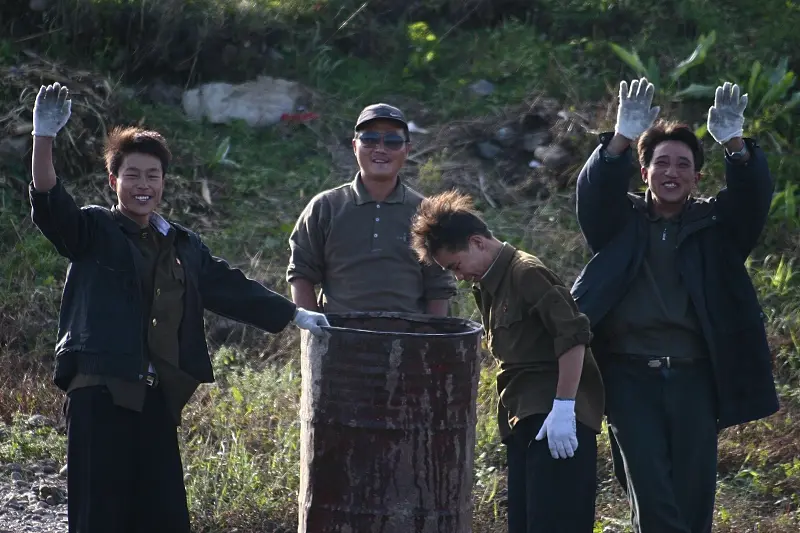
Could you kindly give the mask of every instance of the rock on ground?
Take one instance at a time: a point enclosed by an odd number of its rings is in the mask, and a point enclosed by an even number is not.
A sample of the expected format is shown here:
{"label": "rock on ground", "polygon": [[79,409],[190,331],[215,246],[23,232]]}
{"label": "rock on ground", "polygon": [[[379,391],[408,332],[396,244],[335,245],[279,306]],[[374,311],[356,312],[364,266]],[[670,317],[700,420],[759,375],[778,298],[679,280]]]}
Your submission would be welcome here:
{"label": "rock on ground", "polygon": [[44,460],[22,464],[13,463],[0,465],[0,533],[61,533],[67,531],[67,495],[66,478],[59,473],[62,468],[56,461]]}
{"label": "rock on ground", "polygon": [[187,91],[183,94],[182,105],[185,112],[192,120],[200,121],[204,118],[215,124],[229,123],[233,120],[244,120],[250,127],[258,127],[274,125],[280,121],[283,114],[294,112],[301,90],[300,86],[295,82],[260,75],[256,80],[246,82],[238,85],[222,82],[207,83]]}

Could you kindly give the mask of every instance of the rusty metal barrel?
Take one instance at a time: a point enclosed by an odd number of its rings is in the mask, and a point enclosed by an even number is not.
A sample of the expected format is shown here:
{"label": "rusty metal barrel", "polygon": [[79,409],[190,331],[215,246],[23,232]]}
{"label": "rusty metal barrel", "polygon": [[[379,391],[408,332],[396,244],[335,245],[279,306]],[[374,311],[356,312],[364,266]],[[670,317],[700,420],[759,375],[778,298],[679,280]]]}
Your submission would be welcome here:
{"label": "rusty metal barrel", "polygon": [[379,312],[327,314],[330,325],[323,338],[302,332],[301,451],[298,533],[470,533],[473,512],[472,493],[481,325],[458,318]]}

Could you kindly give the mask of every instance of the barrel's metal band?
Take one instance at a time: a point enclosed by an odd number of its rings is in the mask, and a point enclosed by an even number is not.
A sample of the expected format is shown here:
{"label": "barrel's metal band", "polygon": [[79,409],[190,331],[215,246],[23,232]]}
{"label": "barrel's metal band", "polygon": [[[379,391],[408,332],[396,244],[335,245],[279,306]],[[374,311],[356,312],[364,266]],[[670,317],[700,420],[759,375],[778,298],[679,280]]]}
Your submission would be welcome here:
{"label": "barrel's metal band", "polygon": [[385,331],[370,330],[331,326],[322,326],[321,329],[331,331],[376,335],[385,336],[423,337],[451,337],[470,336],[481,331],[482,327],[475,328],[469,331],[452,333],[423,333],[407,332]]}

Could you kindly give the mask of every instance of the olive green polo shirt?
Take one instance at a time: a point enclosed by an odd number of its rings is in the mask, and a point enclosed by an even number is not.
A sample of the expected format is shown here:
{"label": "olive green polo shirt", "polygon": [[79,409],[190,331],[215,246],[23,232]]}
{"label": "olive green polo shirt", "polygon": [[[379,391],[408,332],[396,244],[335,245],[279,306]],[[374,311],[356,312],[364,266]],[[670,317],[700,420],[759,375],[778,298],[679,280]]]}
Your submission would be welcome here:
{"label": "olive green polo shirt", "polygon": [[549,413],[556,395],[559,372],[558,361],[560,356],[576,345],[586,345],[581,377],[575,401],[576,420],[600,433],[605,397],[602,379],[589,345],[592,339],[588,317],[580,312],[569,290],[556,275],[534,256],[505,243],[499,255],[473,291],[482,319],[490,352],[500,362],[500,370],[497,376],[497,390],[500,397],[498,408],[498,421],[501,435],[504,440],[521,419],[532,415]]}
{"label": "olive green polo shirt", "polygon": [[331,313],[358,311],[386,311],[424,313],[428,301],[449,299],[457,291],[452,274],[437,265],[423,266],[410,247],[410,225],[423,196],[399,181],[395,189],[384,201],[377,202],[369,195],[358,174],[352,182],[318,194],[308,204],[298,219],[289,240],[291,252],[287,273],[287,281],[303,278],[322,288],[322,310]]}
{"label": "olive green polo shirt", "polygon": [[[708,357],[708,349],[699,319],[687,288],[684,284],[677,259],[677,236],[681,227],[681,214],[668,219],[648,213],[648,248],[642,265],[625,295],[604,320],[602,330],[602,342],[605,352],[648,357],[701,358]],[[648,205],[652,202],[648,192]]]}
{"label": "olive green polo shirt", "polygon": [[[151,364],[154,369],[174,420],[179,424],[181,411],[197,387],[198,382],[179,369],[179,338],[178,333],[183,314],[183,300],[185,280],[184,271],[174,247],[175,230],[160,217],[154,217],[149,226],[142,228],[114,207],[111,212],[124,233],[132,242],[140,255],[137,259],[137,269],[141,271],[140,282],[143,302],[142,335],[146,341],[142,375],[146,375]],[[78,374],[72,380],[68,392],[77,388],[96,385],[107,385],[115,405],[139,412],[143,407],[148,386],[143,380],[132,382],[109,376]]]}

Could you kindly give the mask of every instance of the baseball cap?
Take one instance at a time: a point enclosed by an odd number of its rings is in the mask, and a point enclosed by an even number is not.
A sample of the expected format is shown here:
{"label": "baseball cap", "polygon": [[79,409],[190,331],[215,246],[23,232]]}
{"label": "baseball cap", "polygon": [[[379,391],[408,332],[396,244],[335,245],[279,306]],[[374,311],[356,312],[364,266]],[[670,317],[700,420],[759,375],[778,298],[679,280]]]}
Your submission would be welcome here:
{"label": "baseball cap", "polygon": [[377,119],[383,119],[392,120],[402,124],[405,129],[409,128],[404,115],[398,108],[397,108],[388,104],[382,103],[378,103],[367,106],[363,109],[359,115],[355,127],[357,129],[366,122]]}

